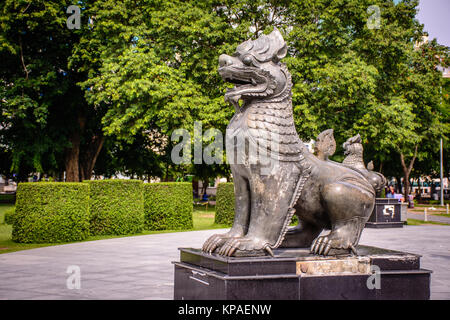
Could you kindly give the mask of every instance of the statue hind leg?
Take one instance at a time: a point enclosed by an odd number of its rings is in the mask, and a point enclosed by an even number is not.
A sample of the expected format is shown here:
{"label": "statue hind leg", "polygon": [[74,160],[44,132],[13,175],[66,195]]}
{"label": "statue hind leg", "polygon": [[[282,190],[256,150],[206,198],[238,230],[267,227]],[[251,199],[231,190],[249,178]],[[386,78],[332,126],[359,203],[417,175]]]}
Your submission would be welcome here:
{"label": "statue hind leg", "polygon": [[359,241],[362,231],[373,209],[375,197],[373,191],[370,186],[350,184],[343,181],[330,184],[324,187],[322,193],[326,209],[331,221],[332,228],[329,234],[315,239],[311,246],[311,253],[327,255],[332,251],[346,250],[350,250],[354,253],[357,253],[355,247]]}

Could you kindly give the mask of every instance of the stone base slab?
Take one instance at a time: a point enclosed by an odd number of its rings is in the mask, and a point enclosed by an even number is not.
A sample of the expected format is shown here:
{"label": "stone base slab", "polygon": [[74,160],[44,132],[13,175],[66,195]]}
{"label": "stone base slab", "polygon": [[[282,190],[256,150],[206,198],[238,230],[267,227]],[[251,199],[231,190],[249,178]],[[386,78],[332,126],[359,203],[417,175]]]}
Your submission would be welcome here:
{"label": "stone base slab", "polygon": [[174,262],[175,270],[174,299],[179,300],[290,300],[331,299],[387,299],[391,300],[414,299],[426,300],[430,298],[430,281],[431,271],[420,268],[420,255],[366,246],[357,246],[358,255],[320,256],[310,254],[308,249],[274,249],[274,257],[225,257],[214,254],[207,254],[198,249],[180,248],[180,262]]}

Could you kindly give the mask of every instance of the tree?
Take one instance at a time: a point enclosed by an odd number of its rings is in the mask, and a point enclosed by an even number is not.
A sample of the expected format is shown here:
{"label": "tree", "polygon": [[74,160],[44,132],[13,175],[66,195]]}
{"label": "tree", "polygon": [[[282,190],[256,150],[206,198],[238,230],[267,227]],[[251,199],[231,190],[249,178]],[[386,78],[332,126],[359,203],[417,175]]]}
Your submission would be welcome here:
{"label": "tree", "polygon": [[[288,61],[295,85],[293,89],[294,114],[300,135],[305,138],[316,136],[319,132],[330,127],[334,129],[338,146],[349,137],[360,132],[365,143],[366,157],[373,157],[380,167],[398,177],[391,169],[400,167],[392,162],[398,160],[404,177],[405,193],[409,192],[409,178],[416,160],[434,157],[426,145],[446,134],[439,108],[439,89],[442,78],[436,67],[439,62],[445,66],[448,59],[448,49],[432,42],[414,50],[415,42],[422,39],[423,27],[415,20],[417,1],[403,1],[396,5],[391,1],[303,1],[292,5],[289,17],[293,23],[288,38],[291,43],[291,57]],[[367,25],[369,14],[366,8],[376,4],[380,10],[380,28],[371,28]],[[337,155],[342,151],[338,148]]]}
{"label": "tree", "polygon": [[[89,28],[85,23],[81,30],[68,30],[65,26],[65,1],[50,1],[45,5],[25,5],[18,1],[8,0],[0,7],[3,11],[0,54],[13,68],[1,67],[2,133],[12,150],[12,166],[44,171],[66,172],[69,181],[89,178],[93,168],[96,174],[122,171],[140,176],[159,173],[166,180],[191,172],[205,180],[219,174],[227,174],[227,168],[215,165],[205,170],[202,165],[175,165],[170,158],[172,143],[169,138],[176,128],[185,128],[193,135],[194,121],[202,121],[203,130],[216,128],[223,132],[234,111],[222,98],[227,86],[217,73],[218,56],[223,53],[232,54],[239,43],[250,38],[255,38],[278,27],[285,37],[290,52],[284,60],[292,74],[294,115],[298,132],[303,139],[309,140],[325,129],[333,128],[338,146],[335,159],[343,155],[340,146],[350,136],[360,133],[364,139],[366,160],[373,158],[378,168],[396,177],[403,174],[405,183],[414,171],[414,165],[431,159],[436,137],[448,135],[448,112],[439,105],[441,78],[435,64],[448,65],[448,49],[431,42],[414,51],[414,42],[421,39],[423,31],[415,17],[418,1],[404,0],[397,4],[390,0],[315,0],[293,1],[232,0],[218,1],[102,0],[79,2],[84,22],[90,17]],[[159,144],[145,133],[152,132],[169,140],[160,155],[149,151]],[[373,14],[367,9],[375,4],[380,10],[379,29],[367,24]]]}
{"label": "tree", "polygon": [[[75,49],[72,61],[91,76],[80,85],[86,90],[87,101],[96,108],[104,108],[106,112],[103,118],[104,129],[107,134],[131,143],[146,130],[153,130],[168,138],[176,128],[184,128],[190,131],[193,137],[193,120],[201,120],[205,128],[218,127],[224,131],[227,119],[231,117],[231,109],[225,103],[222,96],[225,86],[216,73],[217,53],[222,50],[218,46],[228,45],[225,40],[231,28],[222,21],[217,20],[217,16],[206,3],[146,1],[142,2],[128,1],[96,1],[94,5],[86,10],[86,14],[96,15],[91,33],[82,39]],[[169,175],[186,172],[186,168],[170,164],[170,149],[158,160],[165,162],[165,179],[169,179]],[[220,34],[216,33],[221,29],[226,29],[228,33]]]}
{"label": "tree", "polygon": [[84,30],[69,30],[66,25],[66,10],[70,2],[61,0],[27,2],[15,0],[7,0],[0,4],[0,23],[2,27],[0,33],[0,57],[2,64],[0,68],[1,120],[3,139],[11,150],[12,156],[11,171],[19,174],[19,180],[24,180],[30,172],[45,172],[61,177],[66,171],[66,182],[89,178],[97,156],[103,142],[103,136],[101,124],[101,110],[91,108],[86,102],[84,90],[76,84],[86,79],[87,75],[68,65],[74,45],[79,42]]}
{"label": "tree", "polygon": [[30,172],[24,172],[24,167],[37,171],[56,169],[56,160],[65,143],[52,132],[48,132],[50,108],[55,108],[56,101],[61,102],[63,96],[70,93],[73,88],[70,80],[72,76],[67,74],[64,59],[70,52],[66,45],[72,41],[73,36],[59,26],[66,22],[56,13],[64,8],[60,2],[50,1],[45,5],[41,3],[28,3],[9,0],[0,3],[0,22],[2,26],[0,34],[0,58],[2,62],[0,69],[1,93],[1,106],[2,110],[1,119],[3,140],[12,152],[11,171],[18,173],[22,180]]}

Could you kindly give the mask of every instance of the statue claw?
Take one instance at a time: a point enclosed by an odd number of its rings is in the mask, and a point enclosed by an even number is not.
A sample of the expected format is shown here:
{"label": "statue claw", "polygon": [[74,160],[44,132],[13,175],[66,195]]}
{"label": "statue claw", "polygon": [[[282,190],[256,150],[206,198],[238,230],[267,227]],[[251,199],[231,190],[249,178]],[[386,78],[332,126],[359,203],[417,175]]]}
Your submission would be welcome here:
{"label": "statue claw", "polygon": [[271,256],[274,257],[274,254],[272,250],[269,246],[267,246],[263,249]]}

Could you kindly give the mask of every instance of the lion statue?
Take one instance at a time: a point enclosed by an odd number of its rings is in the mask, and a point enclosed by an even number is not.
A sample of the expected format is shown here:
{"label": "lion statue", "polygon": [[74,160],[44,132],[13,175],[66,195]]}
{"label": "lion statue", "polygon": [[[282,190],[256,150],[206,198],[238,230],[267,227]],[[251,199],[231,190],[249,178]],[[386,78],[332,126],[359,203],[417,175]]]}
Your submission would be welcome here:
{"label": "lion statue", "polygon": [[[273,249],[280,247],[308,247],[313,254],[330,255],[345,252],[354,254],[364,226],[374,208],[375,192],[373,187],[361,173],[349,167],[327,160],[327,156],[334,150],[329,150],[320,158],[309,152],[297,134],[294,123],[291,94],[292,82],[288,68],[280,61],[287,53],[287,46],[280,32],[276,29],[268,35],[262,35],[258,39],[245,41],[236,48],[236,52],[231,56],[223,54],[219,57],[219,73],[222,79],[235,85],[225,93],[225,100],[232,104],[236,111],[227,128],[226,137],[227,160],[230,164],[235,187],[235,213],[234,222],[228,233],[211,235],[201,248],[204,252],[227,256],[251,256],[265,254],[273,255]],[[300,222],[296,227],[288,228],[294,213]],[[328,234],[320,235],[324,229],[331,230]]]}

